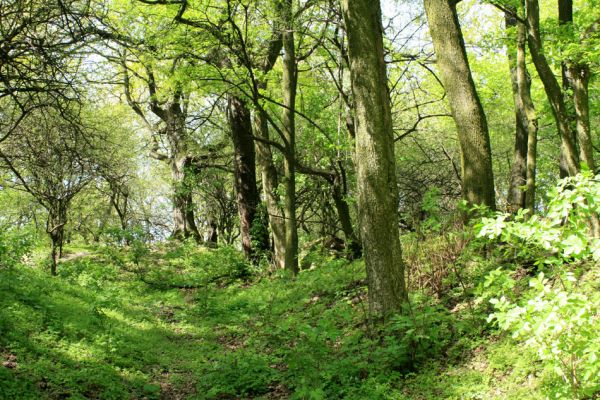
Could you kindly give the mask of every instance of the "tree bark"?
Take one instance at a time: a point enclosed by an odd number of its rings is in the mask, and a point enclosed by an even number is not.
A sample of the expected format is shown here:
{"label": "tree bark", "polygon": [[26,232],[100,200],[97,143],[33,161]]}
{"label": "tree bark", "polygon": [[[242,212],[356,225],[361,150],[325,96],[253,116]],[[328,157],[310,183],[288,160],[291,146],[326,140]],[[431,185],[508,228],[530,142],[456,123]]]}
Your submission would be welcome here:
{"label": "tree bark", "polygon": [[[265,197],[270,228],[273,236],[273,260],[275,267],[282,269],[285,267],[285,222],[282,211],[279,205],[280,198],[277,192],[278,184],[278,176],[276,168],[273,162],[273,158],[270,145],[263,142],[255,141],[257,160],[261,170],[262,186],[263,193]],[[270,138],[268,126],[268,122],[263,110],[257,110],[254,117],[256,131],[260,138],[269,142]]]}
{"label": "tree bark", "polygon": [[64,235],[64,228],[67,222],[67,209],[68,205],[64,201],[59,199],[55,203],[47,207],[48,213],[48,217],[46,225],[46,231],[49,235],[51,240],[51,245],[50,268],[51,275],[56,276],[57,272],[58,259],[62,256],[62,250]]}
{"label": "tree bark", "polygon": [[[510,212],[515,212],[520,208],[525,208],[530,210],[529,216],[533,214],[535,206],[535,180],[537,157],[537,132],[538,126],[536,113],[530,91],[531,82],[526,65],[526,52],[527,30],[526,25],[507,13],[505,18],[507,28],[516,27],[515,43],[514,47],[509,44],[509,62],[511,69],[511,77],[515,107],[516,121],[515,156],[511,177],[508,200]],[[525,190],[520,187],[525,185]]]}
{"label": "tree bark", "polygon": [[347,193],[341,174],[336,174],[332,183],[332,195],[341,227],[344,234],[345,247],[348,259],[352,260],[360,258],[362,254],[362,247],[354,231],[352,224],[349,207],[345,197]]}
{"label": "tree bark", "polygon": [[189,156],[185,155],[173,156],[170,162],[172,176],[173,198],[173,221],[174,225],[172,235],[173,239],[181,240],[193,237],[197,242],[201,242],[201,238],[195,222],[191,180],[192,180],[192,173],[189,166]]}
{"label": "tree bark", "polygon": [[521,30],[517,25],[517,19],[508,12],[505,15],[505,23],[508,32],[512,28],[516,28],[515,41],[510,40],[508,47],[508,57],[510,70],[512,89],[515,107],[515,140],[514,153],[507,200],[509,212],[515,213],[525,206],[526,194],[523,189],[526,183],[527,171],[527,152],[528,148],[527,121],[522,99],[520,95],[519,84],[519,70],[522,66],[518,63],[518,53],[522,50],[521,46],[523,43],[520,36]]}
{"label": "tree bark", "polygon": [[[588,64],[574,60],[563,60],[562,65],[563,86],[565,90],[565,101],[569,115],[569,121],[576,121],[571,124],[573,140],[577,142],[579,146],[579,161],[584,162],[591,171],[595,171],[595,164],[593,154],[592,138],[590,132],[589,105],[589,91],[590,69]],[[559,12],[559,23],[569,31],[573,31],[573,0],[558,0]]]}
{"label": "tree bark", "polygon": [[262,223],[257,219],[257,208],[260,203],[260,199],[256,181],[256,160],[252,128],[251,114],[245,101],[233,95],[229,95],[227,103],[227,116],[231,132],[234,151],[234,184],[237,198],[238,212],[240,220],[240,231],[243,251],[246,259],[253,259],[257,251],[268,249],[268,238],[261,234],[264,230],[252,229],[253,224]]}
{"label": "tree bark", "polygon": [[561,153],[564,155],[560,157],[561,170],[565,174],[572,176],[577,174],[579,170],[579,160],[569,124],[568,112],[565,104],[562,91],[558,82],[548,62],[543,53],[539,24],[539,5],[538,0],[526,0],[528,32],[528,43],[530,52],[533,62],[542,82],[551,107],[557,128],[561,141]]}
{"label": "tree bark", "polygon": [[461,151],[461,173],[463,197],[469,203],[473,205],[484,205],[495,210],[495,195],[490,142],[487,122],[471,73],[461,29],[459,24],[455,0],[425,0],[425,8],[442,81],[448,97],[452,114],[456,124]]}
{"label": "tree bark", "polygon": [[342,0],[342,10],[348,36],[351,79],[355,102],[356,120],[356,145],[357,191],[360,233],[366,264],[370,314],[385,316],[400,311],[407,298],[404,275],[404,266],[399,238],[398,219],[398,192],[395,171],[395,161],[390,99],[387,84],[386,66],[384,58],[380,0]]}
{"label": "tree bark", "polygon": [[292,0],[283,0],[281,9],[283,25],[282,39],[284,52],[283,61],[282,87],[284,108],[283,110],[282,121],[285,144],[284,173],[285,196],[284,207],[286,247],[285,256],[285,269],[294,275],[298,273],[298,238],[296,212],[295,147],[295,108],[297,85],[297,67],[295,54],[293,5]]}

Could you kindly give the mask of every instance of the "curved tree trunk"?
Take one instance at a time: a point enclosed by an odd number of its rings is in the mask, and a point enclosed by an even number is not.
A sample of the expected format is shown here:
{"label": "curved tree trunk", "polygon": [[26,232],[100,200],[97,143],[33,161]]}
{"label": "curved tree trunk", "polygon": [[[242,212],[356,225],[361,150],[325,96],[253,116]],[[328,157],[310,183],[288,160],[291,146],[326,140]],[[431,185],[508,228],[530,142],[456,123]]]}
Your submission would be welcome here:
{"label": "curved tree trunk", "polygon": [[372,314],[387,316],[392,313],[400,311],[407,295],[404,277],[404,266],[399,238],[398,219],[398,193],[395,172],[395,162],[391,110],[383,48],[383,35],[381,21],[380,0],[342,0],[342,9],[348,35],[351,78],[356,110],[356,145],[357,191],[360,233],[366,263],[369,303],[369,309]]}
{"label": "curved tree trunk", "polygon": [[485,205],[495,210],[495,194],[490,142],[486,118],[473,81],[456,10],[456,3],[452,0],[425,0],[425,8],[442,81],[447,94],[452,114],[456,124],[461,151],[461,171],[463,198],[471,204],[478,205]]}
{"label": "curved tree trunk", "polygon": [[569,123],[568,113],[560,86],[548,62],[543,53],[539,24],[539,5],[538,0],[526,0],[528,31],[528,42],[530,53],[536,69],[544,86],[546,94],[550,103],[557,129],[561,139],[561,154],[560,161],[562,173],[572,176],[577,174],[579,170],[579,163],[578,156]]}

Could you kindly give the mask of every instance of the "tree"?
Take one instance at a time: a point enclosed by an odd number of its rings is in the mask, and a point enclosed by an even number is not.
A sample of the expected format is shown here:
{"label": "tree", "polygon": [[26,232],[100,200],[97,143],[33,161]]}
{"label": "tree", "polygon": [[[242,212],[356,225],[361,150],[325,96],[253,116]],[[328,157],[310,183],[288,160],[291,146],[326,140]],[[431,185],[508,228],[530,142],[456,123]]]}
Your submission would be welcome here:
{"label": "tree", "polygon": [[363,245],[369,291],[369,308],[372,313],[386,316],[400,310],[407,296],[404,278],[404,267],[399,237],[397,210],[398,205],[391,111],[384,56],[380,1],[360,0],[342,0],[342,9],[348,37],[350,70],[356,113],[356,152],[357,182],[360,234]]}
{"label": "tree", "polygon": [[561,175],[572,176],[578,173],[579,169],[579,159],[569,122],[568,113],[561,88],[543,51],[543,47],[540,30],[539,5],[538,0],[526,0],[526,18],[528,29],[527,39],[531,57],[542,83],[551,106],[552,112],[559,135],[561,139],[561,152],[560,163]]}
{"label": "tree", "polygon": [[527,28],[523,20],[518,17],[516,7],[505,12],[505,18],[506,28],[509,34],[508,54],[515,110],[516,130],[513,167],[511,173],[509,191],[507,200],[511,212],[516,212],[521,208],[527,208],[533,213],[535,205],[535,183],[538,123],[535,110],[531,96],[531,82],[526,65],[526,58]]}
{"label": "tree", "polygon": [[469,204],[486,206],[495,210],[495,194],[490,142],[486,117],[477,93],[471,73],[456,9],[456,2],[452,0],[425,0],[425,8],[442,81],[448,97],[452,114],[456,124],[461,151],[461,172],[463,197]]}
{"label": "tree", "polygon": [[[140,104],[133,94],[134,89],[130,77],[132,68],[127,59],[123,58],[122,64],[124,92],[128,103],[135,112],[145,123],[152,135],[151,157],[168,164],[171,171],[172,186],[173,220],[172,237],[178,239],[193,238],[197,241],[202,240],[196,224],[194,214],[194,205],[192,197],[192,183],[196,167],[194,157],[189,148],[190,144],[189,132],[187,124],[189,96],[182,83],[176,81],[176,77],[168,76],[165,80],[166,93],[160,93],[155,70],[152,64],[159,60],[150,60],[145,63],[139,59],[144,73],[142,81],[145,86],[146,95],[144,100],[155,117],[159,118],[161,124],[152,124]],[[171,75],[177,70],[180,61],[177,57],[171,64],[169,71]],[[159,96],[168,100],[160,100]],[[164,146],[161,152],[161,142]]]}
{"label": "tree", "polygon": [[[562,61],[563,88],[565,92],[565,102],[568,104],[567,109],[570,121],[575,120],[575,127],[572,137],[579,143],[579,158],[581,162],[585,162],[587,166],[591,171],[595,171],[596,167],[593,152],[593,148],[590,125],[589,108],[589,82],[592,74],[589,63],[582,59],[581,54],[575,54],[570,57]],[[559,16],[559,24],[563,26],[565,33],[572,42],[577,40],[573,17],[573,0],[558,0]],[[583,43],[597,28],[593,26],[582,34],[580,38]]]}
{"label": "tree", "polygon": [[6,139],[31,112],[38,108],[51,106],[63,113],[69,112],[73,103],[79,100],[76,75],[78,71],[77,64],[71,61],[77,56],[78,46],[85,36],[85,29],[82,22],[87,9],[85,3],[78,0],[51,0],[47,1],[27,0],[3,0],[0,9],[0,104],[3,110],[0,120],[0,142]]}
{"label": "tree", "polygon": [[0,158],[13,175],[12,184],[30,194],[48,211],[46,230],[50,237],[52,245],[50,266],[52,275],[57,274],[57,259],[61,256],[69,206],[74,197],[96,177],[97,165],[94,149],[98,139],[93,137],[90,131],[81,125],[65,120],[52,109],[38,109],[26,118],[15,132],[0,147]]}

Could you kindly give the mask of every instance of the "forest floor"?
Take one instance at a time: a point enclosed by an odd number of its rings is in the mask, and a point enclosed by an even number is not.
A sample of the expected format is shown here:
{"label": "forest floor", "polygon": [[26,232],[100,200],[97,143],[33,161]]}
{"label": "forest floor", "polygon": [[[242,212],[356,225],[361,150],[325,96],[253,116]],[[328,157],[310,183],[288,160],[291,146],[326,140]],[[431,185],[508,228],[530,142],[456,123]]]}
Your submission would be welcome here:
{"label": "forest floor", "polygon": [[109,249],[68,249],[70,255],[60,265],[58,277],[52,278],[40,267],[22,266],[0,270],[0,399],[337,399],[534,399],[543,398],[531,361],[521,355],[509,338],[488,333],[482,328],[484,319],[469,314],[456,304],[451,309],[424,296],[415,297],[413,310],[419,318],[399,318],[385,328],[369,323],[366,315],[364,265],[323,257],[295,278],[249,270],[234,249],[208,250],[171,249],[150,253]]}

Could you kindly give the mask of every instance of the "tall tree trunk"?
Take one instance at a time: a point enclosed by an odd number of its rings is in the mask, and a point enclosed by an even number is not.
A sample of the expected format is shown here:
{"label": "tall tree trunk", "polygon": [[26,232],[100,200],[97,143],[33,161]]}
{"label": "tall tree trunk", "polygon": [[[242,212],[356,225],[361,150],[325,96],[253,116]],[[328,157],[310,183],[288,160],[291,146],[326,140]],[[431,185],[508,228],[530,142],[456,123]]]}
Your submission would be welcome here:
{"label": "tall tree trunk", "polygon": [[[535,206],[535,185],[537,154],[537,138],[538,122],[530,90],[531,82],[526,65],[526,58],[527,30],[526,25],[507,13],[506,18],[507,28],[516,27],[516,43],[514,47],[509,46],[509,63],[511,67],[511,78],[515,105],[516,121],[515,160],[511,176],[508,201],[511,211],[516,212],[520,207],[530,210],[529,216],[533,214]],[[525,185],[524,192],[519,186]],[[517,9],[512,9],[515,14]]]}
{"label": "tall tree trunk", "polygon": [[[589,93],[588,88],[590,77],[590,69],[588,64],[573,60],[563,60],[562,65],[563,86],[565,90],[565,101],[569,115],[569,121],[575,121],[571,126],[573,132],[572,135],[573,140],[578,142],[579,148],[579,157],[580,161],[585,162],[591,171],[595,171],[595,164],[593,156],[593,149],[590,131],[589,106]],[[559,23],[571,33],[573,33],[573,0],[558,0],[559,14]]]}
{"label": "tall tree trunk", "polygon": [[589,104],[589,93],[590,67],[585,64],[578,64],[571,67],[571,76],[573,80],[572,84],[576,121],[577,136],[579,144],[579,156],[581,161],[586,163],[589,169],[595,173],[596,172],[596,164],[594,158],[594,152],[590,127]]}
{"label": "tall tree trunk", "polygon": [[[515,109],[515,114],[516,130],[513,163],[510,178],[508,197],[507,199],[509,211],[514,213],[525,206],[526,194],[523,189],[526,183],[527,173],[527,157],[528,143],[527,120],[524,109],[523,100],[520,95],[519,84],[519,68],[522,68],[518,60],[518,53],[522,50],[521,29],[517,25],[517,21],[515,17],[508,12],[505,12],[505,21],[507,32],[516,27],[516,33],[509,39],[508,50],[508,56]],[[513,8],[512,12],[517,12]]]}
{"label": "tall tree trunk", "polygon": [[[572,79],[570,75],[572,72],[566,59],[561,62],[561,69],[563,96],[566,110],[571,140],[577,148],[577,137],[574,106],[572,94]],[[572,29],[573,11],[572,1],[568,0],[558,0],[559,16],[559,24],[568,30]],[[559,170],[561,179],[569,176],[568,163],[568,152],[563,142],[561,143],[560,150]]]}
{"label": "tall tree trunk", "polygon": [[454,0],[425,0],[425,7],[431,35],[443,84],[447,93],[452,114],[456,124],[461,151],[461,172],[463,196],[470,204],[485,205],[495,210],[495,195],[490,142],[486,118],[473,81],[466,53],[464,41],[459,23]]}
{"label": "tall tree trunk", "polygon": [[256,162],[251,115],[245,101],[233,95],[229,95],[227,105],[227,116],[231,132],[234,151],[234,184],[237,198],[238,212],[240,220],[240,231],[243,251],[246,258],[251,259],[255,256],[256,252],[268,249],[268,236],[262,235],[265,231],[261,229],[252,229],[254,224],[262,223],[257,218],[257,209],[260,203],[260,199],[256,181]]}
{"label": "tall tree trunk", "polygon": [[[266,201],[269,223],[273,237],[273,260],[276,267],[282,269],[285,267],[285,222],[282,211],[279,205],[279,196],[277,192],[278,184],[277,170],[273,162],[273,158],[270,145],[264,142],[256,141],[256,152],[257,160],[261,170],[262,186],[263,193]],[[264,110],[257,110],[254,117],[256,131],[260,138],[269,142],[270,138],[267,119]]]}
{"label": "tall tree trunk", "polygon": [[296,212],[295,147],[295,108],[297,85],[297,67],[295,53],[293,4],[292,0],[283,0],[281,9],[283,24],[282,40],[284,53],[283,58],[283,64],[282,87],[284,108],[282,118],[283,130],[285,142],[284,175],[285,195],[284,206],[286,246],[285,257],[285,269],[293,274],[298,274],[298,238]]}
{"label": "tall tree trunk", "polygon": [[536,69],[544,86],[546,94],[550,103],[557,129],[561,139],[561,153],[564,155],[560,157],[562,171],[570,176],[577,174],[579,170],[579,163],[578,156],[569,123],[568,113],[560,86],[548,62],[543,53],[539,24],[539,5],[538,0],[526,0],[528,32],[528,43],[531,56]]}
{"label": "tall tree trunk", "polygon": [[398,192],[395,171],[395,161],[390,99],[387,84],[386,66],[384,58],[380,0],[342,0],[342,9],[348,36],[351,79],[355,102],[356,120],[356,145],[357,191],[360,233],[366,264],[370,313],[386,316],[399,311],[407,297],[404,275],[404,266],[399,238],[398,217]]}

